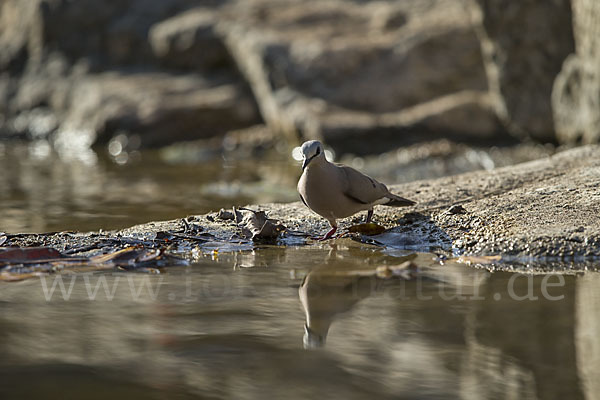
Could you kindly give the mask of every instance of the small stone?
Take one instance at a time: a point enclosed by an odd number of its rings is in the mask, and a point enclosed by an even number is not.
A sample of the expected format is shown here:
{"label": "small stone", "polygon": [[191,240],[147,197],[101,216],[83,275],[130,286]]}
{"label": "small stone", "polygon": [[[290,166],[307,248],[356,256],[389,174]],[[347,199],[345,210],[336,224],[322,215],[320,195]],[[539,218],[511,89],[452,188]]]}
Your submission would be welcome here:
{"label": "small stone", "polygon": [[223,209],[222,209],[218,212],[217,217],[218,219],[225,220],[234,220],[235,218],[234,212]]}
{"label": "small stone", "polygon": [[449,213],[454,215],[457,214],[463,214],[467,212],[465,208],[461,205],[459,205],[458,204],[450,207],[447,211]]}

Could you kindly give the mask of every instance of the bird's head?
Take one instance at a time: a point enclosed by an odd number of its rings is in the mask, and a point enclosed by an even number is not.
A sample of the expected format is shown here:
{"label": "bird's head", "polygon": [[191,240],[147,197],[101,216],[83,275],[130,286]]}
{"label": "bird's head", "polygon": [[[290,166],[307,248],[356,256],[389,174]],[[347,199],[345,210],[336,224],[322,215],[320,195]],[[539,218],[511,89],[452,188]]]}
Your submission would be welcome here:
{"label": "bird's head", "polygon": [[304,142],[301,148],[303,159],[302,169],[304,170],[312,160],[316,158],[325,157],[323,146],[318,140],[314,140]]}

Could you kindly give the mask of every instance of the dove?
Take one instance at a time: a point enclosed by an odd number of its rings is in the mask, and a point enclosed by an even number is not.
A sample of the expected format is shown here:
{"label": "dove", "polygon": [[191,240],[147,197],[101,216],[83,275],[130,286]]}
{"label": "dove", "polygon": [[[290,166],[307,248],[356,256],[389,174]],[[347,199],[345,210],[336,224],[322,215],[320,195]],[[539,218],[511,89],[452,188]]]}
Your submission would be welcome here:
{"label": "dove", "polygon": [[338,229],[337,219],[349,217],[360,211],[367,211],[367,223],[371,221],[374,205],[381,205],[397,207],[414,205],[414,202],[391,193],[385,185],[366,175],[348,166],[330,163],[325,156],[323,146],[319,141],[313,140],[304,143],[301,147],[303,159],[302,174],[298,182],[297,188],[303,203],[314,212],[324,218],[330,223],[331,229],[321,240],[330,239]]}

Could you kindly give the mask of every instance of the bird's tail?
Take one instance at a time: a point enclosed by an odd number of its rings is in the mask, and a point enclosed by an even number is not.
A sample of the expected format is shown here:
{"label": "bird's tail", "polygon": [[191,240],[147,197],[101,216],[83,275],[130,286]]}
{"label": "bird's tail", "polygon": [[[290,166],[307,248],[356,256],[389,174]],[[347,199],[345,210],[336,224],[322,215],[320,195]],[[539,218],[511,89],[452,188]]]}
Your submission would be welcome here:
{"label": "bird's tail", "polygon": [[390,200],[382,205],[386,205],[384,206],[399,207],[410,206],[416,204],[416,202],[407,199],[396,195],[391,193],[385,196]]}

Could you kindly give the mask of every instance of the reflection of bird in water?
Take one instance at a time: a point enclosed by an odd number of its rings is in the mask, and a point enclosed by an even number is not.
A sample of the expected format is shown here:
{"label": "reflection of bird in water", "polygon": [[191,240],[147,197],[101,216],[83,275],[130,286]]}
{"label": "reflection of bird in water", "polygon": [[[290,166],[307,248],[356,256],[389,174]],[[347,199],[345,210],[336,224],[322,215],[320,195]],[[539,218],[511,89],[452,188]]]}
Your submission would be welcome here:
{"label": "reflection of bird in water", "polygon": [[348,311],[359,301],[367,297],[377,289],[378,281],[375,276],[365,277],[355,273],[350,264],[339,261],[333,263],[327,263],[310,271],[303,281],[299,289],[299,298],[306,315],[305,334],[303,339],[305,348],[316,348],[324,346],[330,327],[337,314]]}
{"label": "reflection of bird in water", "polygon": [[[348,259],[338,258],[335,245],[323,264],[308,273],[299,288],[299,297],[306,317],[304,341],[304,348],[316,348],[324,346],[331,325],[338,314],[348,311],[357,303],[382,288],[387,278],[393,277],[401,279],[424,279],[432,283],[430,287],[436,290],[441,300],[464,299],[468,296],[478,296],[478,287],[487,280],[489,273],[467,268],[463,264],[447,261],[442,268],[436,258],[430,253],[414,253],[401,257],[396,257],[399,264],[383,267],[379,264],[368,263],[364,257],[360,262],[353,262]],[[410,285],[411,291],[407,296],[420,296],[421,285]],[[402,265],[408,263],[418,267],[418,272]],[[392,275],[381,276],[380,268]],[[434,296],[426,295],[425,299],[434,299]],[[360,257],[360,253],[353,256]]]}

